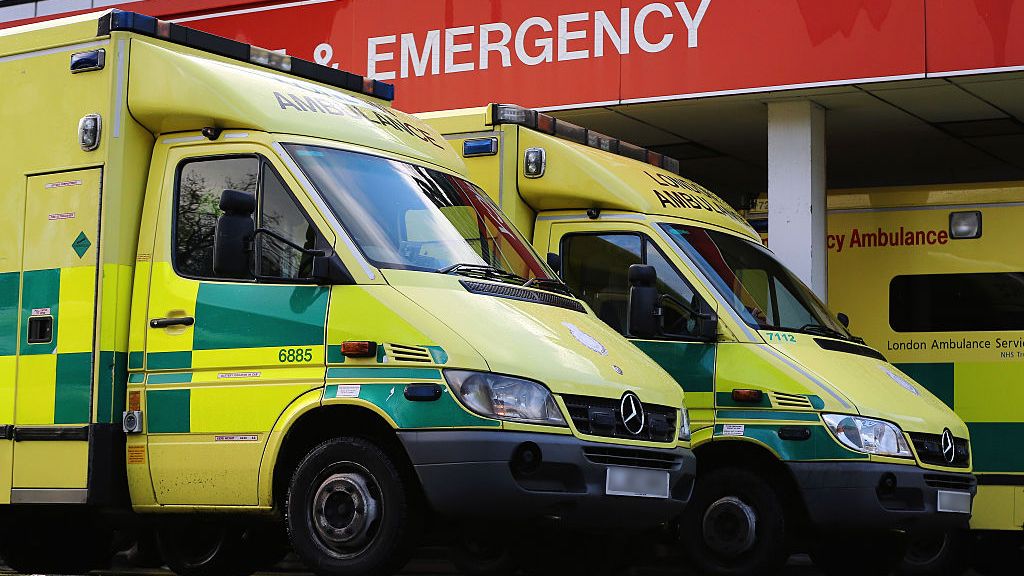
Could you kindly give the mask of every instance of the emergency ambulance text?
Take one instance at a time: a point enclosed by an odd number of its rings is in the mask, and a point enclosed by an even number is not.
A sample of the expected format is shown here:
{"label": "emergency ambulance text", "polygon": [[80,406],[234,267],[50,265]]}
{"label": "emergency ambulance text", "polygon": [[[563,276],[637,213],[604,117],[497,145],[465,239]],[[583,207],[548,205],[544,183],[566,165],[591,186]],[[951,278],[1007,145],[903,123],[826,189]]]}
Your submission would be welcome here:
{"label": "emergency ambulance text", "polygon": [[829,234],[827,238],[827,248],[838,253],[845,249],[860,248],[935,245],[943,245],[949,242],[948,230],[906,230],[902,226],[897,230],[885,230],[880,227],[872,231],[863,232],[856,228],[852,229],[849,234]]}
{"label": "emergency ambulance text", "polygon": [[513,58],[523,65],[532,66],[544,63],[604,57],[607,43],[620,55],[629,54],[633,45],[646,53],[657,53],[668,49],[676,39],[677,33],[666,32],[656,36],[647,32],[648,22],[657,19],[679,21],[679,36],[686,36],[687,48],[696,48],[698,44],[698,31],[712,0],[689,0],[696,9],[692,11],[683,0],[669,3],[655,2],[646,4],[634,13],[628,8],[621,8],[616,22],[615,15],[602,11],[559,14],[554,22],[541,16],[528,17],[514,28],[507,22],[495,22],[426,31],[425,35],[408,33],[371,37],[367,40],[367,77],[379,80],[391,80],[400,77],[446,74],[488,69],[497,61],[505,68],[513,66]]}

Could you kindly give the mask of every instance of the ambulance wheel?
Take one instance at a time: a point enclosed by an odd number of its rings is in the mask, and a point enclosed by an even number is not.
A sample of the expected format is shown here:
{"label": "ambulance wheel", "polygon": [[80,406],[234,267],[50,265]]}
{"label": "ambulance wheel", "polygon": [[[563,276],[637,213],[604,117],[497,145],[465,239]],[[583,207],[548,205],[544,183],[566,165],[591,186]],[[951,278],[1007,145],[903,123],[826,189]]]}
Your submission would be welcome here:
{"label": "ambulance wheel", "polygon": [[911,535],[905,554],[896,573],[901,576],[958,576],[967,570],[969,562],[969,533],[965,530],[955,529],[934,533]]}
{"label": "ambulance wheel", "polygon": [[1004,532],[982,532],[978,534],[972,544],[972,563],[975,570],[984,576],[1018,576],[1024,563],[1024,538],[1019,531],[1006,531]]}
{"label": "ambulance wheel", "polygon": [[160,553],[168,568],[179,576],[247,576],[256,570],[248,563],[248,550],[244,536],[245,531],[243,526],[217,519],[195,518],[193,519],[170,519],[157,527],[157,542]]}
{"label": "ambulance wheel", "polygon": [[519,567],[513,544],[509,539],[498,536],[491,536],[481,533],[470,533],[466,532],[449,549],[449,559],[460,573],[466,576],[509,576],[516,573]]}
{"label": "ambulance wheel", "polygon": [[766,576],[779,571],[789,557],[787,540],[788,520],[784,502],[777,490],[762,476],[745,469],[735,468],[719,468],[697,478],[693,499],[680,520],[680,536],[687,563],[699,573],[717,576]]}
{"label": "ambulance wheel", "polygon": [[[34,574],[61,574],[66,575],[85,574],[94,569],[108,567],[113,553],[113,531],[90,518],[78,517],[73,514],[61,515],[44,514],[40,517],[17,514],[5,518],[5,525],[0,533],[0,557],[5,565],[19,573]],[[47,537],[58,526],[74,533],[75,537],[62,540],[57,549],[53,540]]]}
{"label": "ambulance wheel", "polygon": [[873,537],[859,533],[845,533],[839,532],[825,535],[815,541],[810,548],[810,556],[816,567],[828,576],[847,576],[854,574],[861,576],[887,576],[899,566],[906,549],[906,543],[900,535],[889,534]]}
{"label": "ambulance wheel", "polygon": [[392,457],[371,441],[356,437],[341,437],[324,442],[309,452],[298,466],[290,482],[286,502],[286,522],[292,547],[299,557],[316,573],[327,576],[385,576],[395,573],[406,564],[418,539],[421,516],[412,482],[400,473]]}

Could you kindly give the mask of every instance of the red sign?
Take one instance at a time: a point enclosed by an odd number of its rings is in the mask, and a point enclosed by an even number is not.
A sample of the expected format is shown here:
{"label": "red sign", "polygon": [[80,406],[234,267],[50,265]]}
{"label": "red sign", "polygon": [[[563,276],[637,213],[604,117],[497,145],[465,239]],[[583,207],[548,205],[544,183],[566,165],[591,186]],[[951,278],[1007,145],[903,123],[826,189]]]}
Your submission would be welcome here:
{"label": "red sign", "polygon": [[565,107],[636,102],[903,78],[918,78],[934,72],[1024,65],[1024,8],[1009,0],[742,0],[488,0],[320,0],[255,2],[240,0],[145,0],[121,6],[232,38],[395,83],[397,107],[413,112],[473,106],[497,100],[535,107]]}
{"label": "red sign", "polygon": [[992,69],[1024,69],[1024,3],[1007,0],[927,0],[928,26],[928,71],[934,74],[996,71]]}

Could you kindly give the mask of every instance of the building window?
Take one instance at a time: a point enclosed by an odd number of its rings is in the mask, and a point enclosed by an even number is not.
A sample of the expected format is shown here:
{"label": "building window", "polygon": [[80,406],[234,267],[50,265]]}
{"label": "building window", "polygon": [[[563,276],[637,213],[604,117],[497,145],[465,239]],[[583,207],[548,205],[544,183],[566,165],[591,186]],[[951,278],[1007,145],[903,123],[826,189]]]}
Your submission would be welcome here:
{"label": "building window", "polygon": [[889,284],[889,324],[895,332],[941,332],[1019,330],[1024,329],[1024,272],[1006,272],[1002,273],[982,273],[907,275],[895,276]]}

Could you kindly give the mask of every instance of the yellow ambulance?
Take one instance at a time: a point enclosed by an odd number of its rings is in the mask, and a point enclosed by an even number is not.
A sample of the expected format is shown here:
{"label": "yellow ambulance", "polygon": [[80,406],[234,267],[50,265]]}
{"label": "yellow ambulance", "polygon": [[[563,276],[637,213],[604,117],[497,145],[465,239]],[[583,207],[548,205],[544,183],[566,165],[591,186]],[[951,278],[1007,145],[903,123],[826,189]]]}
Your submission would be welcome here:
{"label": "yellow ambulance", "polygon": [[691,566],[706,574],[753,575],[773,573],[794,550],[808,549],[821,567],[834,574],[886,573],[904,547],[890,531],[917,532],[967,525],[975,491],[967,426],[924,386],[853,336],[798,279],[762,246],[760,236],[733,209],[706,189],[678,175],[678,164],[661,155],[516,105],[496,105],[420,115],[463,153],[471,178],[482,186],[560,274],[565,283],[603,319],[665,368],[686,389],[694,449],[699,461],[696,490],[680,526],[680,543]]}
{"label": "yellow ambulance", "polygon": [[955,410],[969,427],[978,489],[971,522],[979,548],[974,550],[975,561],[988,573],[1019,574],[1024,567],[1024,453],[1024,283],[1024,245],[1020,228],[1024,218],[1024,182],[986,184],[833,190],[828,193],[828,281],[830,306],[849,315],[851,327],[899,368]]}
{"label": "yellow ambulance", "polygon": [[466,167],[441,136],[420,121],[391,109],[392,86],[138,14],[113,10],[0,31],[0,199],[0,425],[0,557],[17,571],[69,573],[98,567],[109,554],[111,530],[136,525],[155,527],[163,558],[179,574],[246,574],[279,549],[274,532],[283,520],[295,552],[320,575],[387,574],[403,566],[427,515],[464,520],[466,535],[503,534],[535,520],[616,532],[654,528],[676,518],[691,495],[695,470],[683,394],[669,376],[571,295],[484,193],[462,177]]}

